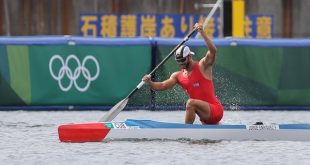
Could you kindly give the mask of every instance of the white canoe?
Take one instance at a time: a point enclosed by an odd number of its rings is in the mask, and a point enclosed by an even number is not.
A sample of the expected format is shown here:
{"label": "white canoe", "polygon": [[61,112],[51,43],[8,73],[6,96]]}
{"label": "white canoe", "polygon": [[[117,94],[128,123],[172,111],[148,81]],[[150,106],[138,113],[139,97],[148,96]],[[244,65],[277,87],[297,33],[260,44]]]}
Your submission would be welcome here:
{"label": "white canoe", "polygon": [[169,139],[174,140],[186,138],[186,139],[201,140],[254,140],[273,141],[277,140],[286,141],[310,141],[310,124],[275,124],[265,125],[261,123],[252,125],[244,125],[240,124],[236,125],[229,125],[225,124],[219,125],[211,125],[189,124],[173,123],[161,122],[149,120],[137,120],[129,119],[122,122],[105,122],[62,125],[58,127],[58,132],[60,141],[65,142],[96,142],[108,139]]}

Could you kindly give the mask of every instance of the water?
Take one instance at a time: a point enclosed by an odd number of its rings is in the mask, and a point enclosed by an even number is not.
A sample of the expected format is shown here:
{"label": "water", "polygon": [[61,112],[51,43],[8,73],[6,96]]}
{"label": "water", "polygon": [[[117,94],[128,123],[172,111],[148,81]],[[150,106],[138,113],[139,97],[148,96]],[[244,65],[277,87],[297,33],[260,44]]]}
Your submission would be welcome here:
{"label": "water", "polygon": [[[80,123],[97,121],[106,112],[96,111],[43,111],[39,112],[13,111],[0,112],[0,164],[4,164],[8,165],[15,164],[31,165],[33,164],[56,165],[66,164],[85,165],[100,164],[104,165],[131,164],[171,164],[175,165],[202,164],[275,164],[287,165],[296,164],[301,165],[310,163],[310,142],[263,141],[222,141],[218,142],[198,141],[183,140],[175,141],[163,141],[159,140],[147,141],[116,141],[89,143],[60,143],[58,139],[57,129],[58,125],[66,123]],[[310,111],[297,111],[293,112],[285,111],[226,111],[222,123],[227,124],[240,124],[238,123],[250,124],[260,120],[266,123],[310,123]],[[184,111],[162,111],[158,112],[142,111],[135,111],[131,112],[125,111],[120,113],[116,120],[124,120],[128,118],[139,119],[149,119],[161,121],[178,122],[183,122],[184,115]]]}

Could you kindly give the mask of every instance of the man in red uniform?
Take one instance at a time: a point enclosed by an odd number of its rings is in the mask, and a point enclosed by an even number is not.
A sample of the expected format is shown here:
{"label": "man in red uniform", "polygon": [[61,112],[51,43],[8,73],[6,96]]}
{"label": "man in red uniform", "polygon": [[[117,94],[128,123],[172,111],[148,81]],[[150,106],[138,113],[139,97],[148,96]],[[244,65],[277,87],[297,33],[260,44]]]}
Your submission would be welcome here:
{"label": "man in red uniform", "polygon": [[200,121],[204,124],[218,124],[222,118],[223,114],[223,108],[219,100],[216,98],[212,78],[212,67],[215,62],[215,59],[217,50],[215,46],[210,39],[205,33],[201,24],[197,23],[195,25],[205,42],[208,48],[206,55],[198,61],[194,61],[192,57],[195,53],[190,51],[188,46],[183,45],[177,50],[175,54],[175,61],[181,65],[181,70],[173,73],[170,78],[162,82],[153,82],[150,75],[145,75],[142,79],[145,83],[149,85],[153,90],[164,90],[172,88],[174,85],[178,84],[186,91],[190,98],[187,101],[186,106],[186,110],[185,123],[192,124],[195,120],[196,114],[200,117]]}

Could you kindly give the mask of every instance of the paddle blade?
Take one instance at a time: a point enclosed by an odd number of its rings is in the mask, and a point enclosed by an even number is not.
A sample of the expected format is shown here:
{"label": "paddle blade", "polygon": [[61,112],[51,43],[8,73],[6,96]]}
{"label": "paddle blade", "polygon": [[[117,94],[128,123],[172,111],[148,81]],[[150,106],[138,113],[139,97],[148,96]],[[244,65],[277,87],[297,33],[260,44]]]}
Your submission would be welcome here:
{"label": "paddle blade", "polygon": [[122,100],[109,110],[99,121],[100,122],[109,122],[113,120],[125,107],[127,104],[129,99],[127,98]]}

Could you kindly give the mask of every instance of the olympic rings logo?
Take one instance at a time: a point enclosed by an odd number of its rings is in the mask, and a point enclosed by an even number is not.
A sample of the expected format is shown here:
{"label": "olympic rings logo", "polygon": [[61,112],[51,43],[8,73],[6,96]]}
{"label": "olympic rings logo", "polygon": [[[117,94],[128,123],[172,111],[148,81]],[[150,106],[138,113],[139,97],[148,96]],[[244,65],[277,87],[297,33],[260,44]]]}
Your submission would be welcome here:
{"label": "olympic rings logo", "polygon": [[[77,57],[77,56],[73,54],[69,55],[65,60],[59,55],[57,54],[53,56],[52,57],[49,62],[49,69],[50,73],[53,78],[54,79],[58,81],[58,84],[61,90],[65,92],[69,91],[72,87],[74,85],[77,90],[81,92],[85,92],[89,87],[91,82],[97,79],[99,75],[100,71],[99,65],[98,62],[95,57],[91,55],[87,55],[83,60],[81,64],[80,60]],[[84,67],[87,61],[91,61],[95,64],[96,68],[96,74],[92,76],[88,68]],[[77,83],[77,79],[79,79],[81,75],[87,82],[86,84],[83,88]],[[61,66],[59,70],[55,74],[53,67],[54,63],[58,60],[61,64]],[[69,63],[70,61],[74,61],[77,65],[75,69],[73,70],[69,67]],[[69,81],[69,84],[65,86],[62,82],[66,75]]]}

